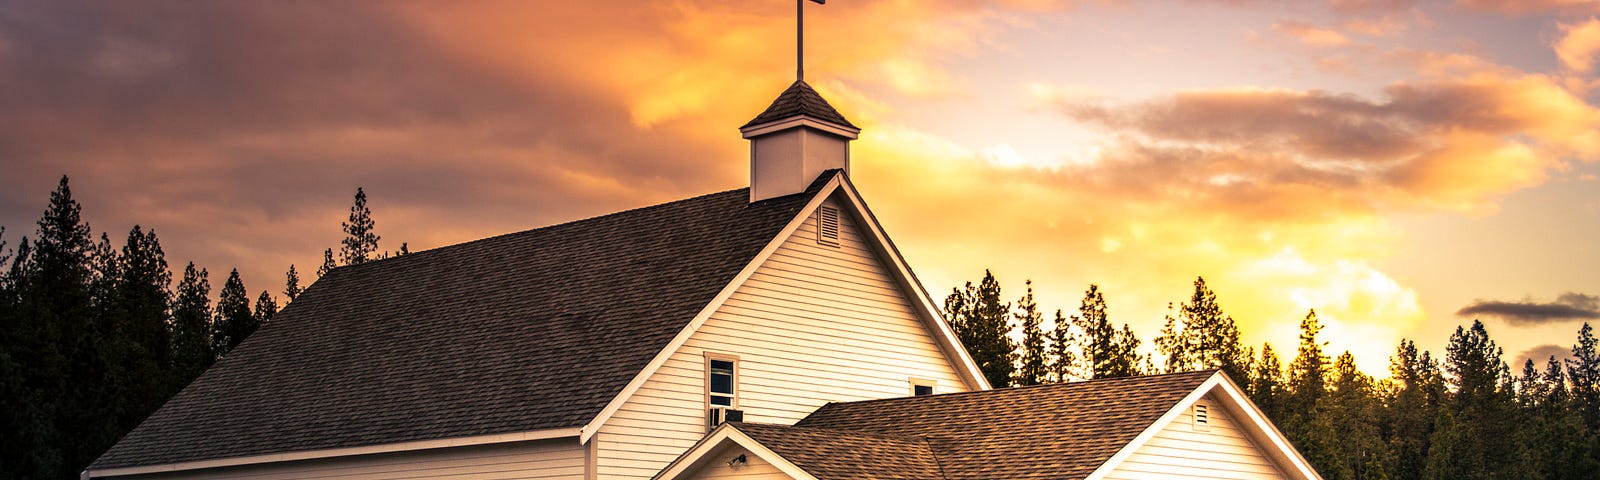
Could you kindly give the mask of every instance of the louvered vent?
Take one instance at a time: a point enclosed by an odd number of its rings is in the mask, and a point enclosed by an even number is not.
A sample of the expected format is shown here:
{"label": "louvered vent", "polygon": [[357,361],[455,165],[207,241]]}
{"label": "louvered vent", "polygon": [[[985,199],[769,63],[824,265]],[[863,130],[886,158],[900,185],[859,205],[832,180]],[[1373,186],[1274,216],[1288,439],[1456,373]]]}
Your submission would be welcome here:
{"label": "louvered vent", "polygon": [[1207,431],[1209,419],[1208,408],[1206,405],[1198,404],[1193,407],[1193,429],[1197,431]]}
{"label": "louvered vent", "polygon": [[822,206],[819,211],[818,218],[818,243],[824,245],[836,247],[840,245],[839,240],[839,232],[840,226],[839,211],[836,207]]}

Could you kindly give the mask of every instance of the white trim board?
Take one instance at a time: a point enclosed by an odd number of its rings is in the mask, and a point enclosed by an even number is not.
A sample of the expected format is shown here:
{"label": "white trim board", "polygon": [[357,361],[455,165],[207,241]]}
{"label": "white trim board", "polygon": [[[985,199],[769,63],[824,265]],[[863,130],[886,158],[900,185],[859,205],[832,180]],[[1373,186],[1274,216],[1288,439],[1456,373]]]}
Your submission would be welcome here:
{"label": "white trim board", "polygon": [[703,458],[723,446],[729,444],[740,446],[796,480],[818,480],[813,476],[739,430],[731,424],[722,424],[654,476],[651,480],[667,480],[674,479],[704,464]]}
{"label": "white trim board", "polygon": [[84,470],[80,475],[82,479],[170,472],[281,462],[431,449],[577,437],[580,432],[578,428],[563,428],[454,438],[405,442],[377,445],[326,449],[225,458],[153,465]]}

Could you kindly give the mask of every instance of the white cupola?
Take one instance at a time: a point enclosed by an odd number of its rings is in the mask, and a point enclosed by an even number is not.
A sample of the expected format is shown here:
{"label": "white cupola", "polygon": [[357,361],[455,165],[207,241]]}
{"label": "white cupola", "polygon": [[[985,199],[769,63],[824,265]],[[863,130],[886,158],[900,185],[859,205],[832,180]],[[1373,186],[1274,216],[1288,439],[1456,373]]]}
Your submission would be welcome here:
{"label": "white cupola", "polygon": [[834,169],[849,171],[849,142],[857,138],[860,130],[849,122],[804,81],[800,79],[786,89],[767,109],[740,129],[743,137],[751,141],[751,202],[803,192],[823,172]]}

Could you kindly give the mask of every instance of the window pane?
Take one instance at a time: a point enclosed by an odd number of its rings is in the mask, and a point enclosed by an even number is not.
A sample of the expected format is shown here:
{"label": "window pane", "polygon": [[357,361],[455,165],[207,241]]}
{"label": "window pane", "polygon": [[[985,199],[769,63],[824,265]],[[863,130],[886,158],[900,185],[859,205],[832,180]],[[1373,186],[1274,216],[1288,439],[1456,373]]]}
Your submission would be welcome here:
{"label": "window pane", "polygon": [[710,369],[714,372],[723,371],[721,372],[731,373],[733,369],[734,365],[732,361],[710,360]]}
{"label": "window pane", "polygon": [[710,403],[715,406],[731,406],[732,397],[730,397],[714,395],[710,397]]}
{"label": "window pane", "polygon": [[932,395],[934,389],[932,386],[922,385],[915,385],[914,388],[914,395],[919,396],[928,395]]}
{"label": "window pane", "polygon": [[733,375],[714,373],[711,376],[711,386],[710,390],[712,393],[733,394]]}

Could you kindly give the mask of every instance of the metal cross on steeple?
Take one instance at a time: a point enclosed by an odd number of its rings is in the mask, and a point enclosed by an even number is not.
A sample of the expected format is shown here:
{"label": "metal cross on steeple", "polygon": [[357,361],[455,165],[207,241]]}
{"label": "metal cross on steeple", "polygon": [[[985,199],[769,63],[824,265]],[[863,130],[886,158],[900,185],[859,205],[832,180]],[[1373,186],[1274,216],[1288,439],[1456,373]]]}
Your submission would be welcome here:
{"label": "metal cross on steeple", "polygon": [[[804,76],[803,35],[803,5],[805,0],[797,0],[797,6],[797,81],[804,81]],[[825,4],[825,0],[809,0],[819,4]]]}

